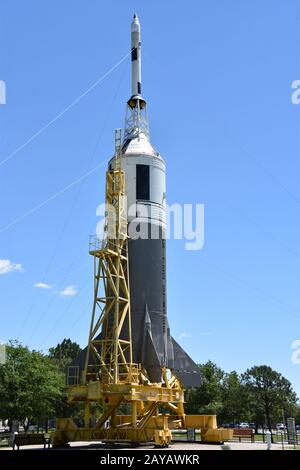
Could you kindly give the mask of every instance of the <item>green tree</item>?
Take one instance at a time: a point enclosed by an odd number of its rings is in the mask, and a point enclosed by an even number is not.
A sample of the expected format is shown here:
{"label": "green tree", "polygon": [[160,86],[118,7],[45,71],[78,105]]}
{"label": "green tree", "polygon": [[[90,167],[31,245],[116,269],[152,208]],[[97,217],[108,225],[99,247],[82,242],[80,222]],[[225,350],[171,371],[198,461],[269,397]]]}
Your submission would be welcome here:
{"label": "green tree", "polygon": [[199,365],[201,380],[200,387],[191,388],[187,389],[185,398],[186,402],[185,409],[188,414],[218,414],[222,407],[222,383],[225,374],[224,371],[211,361]]}
{"label": "green tree", "polygon": [[[80,353],[82,351],[80,345],[70,339],[65,338],[62,342],[57,344],[55,347],[49,348],[49,358],[57,365],[59,369],[64,375],[64,383],[66,383],[67,368],[72,362]],[[83,408],[82,403],[78,403],[71,405],[67,402],[66,390],[65,389],[60,401],[57,401],[56,412],[56,417],[68,417],[72,416],[79,420],[83,420]]]}
{"label": "green tree", "polygon": [[27,347],[23,346],[17,341],[10,341],[6,348],[6,363],[0,366],[0,415],[1,419],[17,420],[23,423],[28,419],[38,423],[44,422],[55,415],[56,402],[60,400],[64,384],[63,374],[58,369],[57,365],[48,357],[37,351],[30,351]]}
{"label": "green tree", "polygon": [[241,383],[241,379],[237,372],[233,371],[224,376],[222,383],[222,390],[221,394],[222,400],[222,407],[219,413],[218,419],[219,423],[231,423],[235,424],[244,421],[249,421],[251,416],[249,409],[249,393],[247,388]]}
{"label": "green tree", "polygon": [[272,431],[272,424],[281,420],[282,410],[284,410],[286,416],[295,414],[297,405],[297,397],[290,382],[279,373],[275,371],[270,367],[265,365],[255,366],[245,372],[242,376],[242,383],[248,390],[250,394],[250,398],[249,403],[252,410],[254,418],[256,422],[264,417],[269,430]]}
{"label": "green tree", "polygon": [[82,350],[80,346],[76,342],[72,342],[71,339],[65,339],[55,347],[49,348],[49,357],[57,363],[64,373],[68,365],[79,355]]}

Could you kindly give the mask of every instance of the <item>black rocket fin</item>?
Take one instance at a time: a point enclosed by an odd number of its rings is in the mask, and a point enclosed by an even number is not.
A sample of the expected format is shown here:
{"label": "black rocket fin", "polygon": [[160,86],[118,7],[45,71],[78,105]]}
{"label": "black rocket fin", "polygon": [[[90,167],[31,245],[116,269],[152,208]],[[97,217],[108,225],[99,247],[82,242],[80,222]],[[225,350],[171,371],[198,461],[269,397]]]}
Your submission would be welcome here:
{"label": "black rocket fin", "polygon": [[148,310],[147,303],[145,306],[144,329],[143,341],[142,350],[142,355],[141,360],[142,364],[147,364],[154,365],[159,364],[159,359],[153,340],[151,326],[151,321]]}
{"label": "black rocket fin", "polygon": [[150,328],[151,330],[151,320],[150,318],[147,303],[145,306],[145,313],[144,322],[145,326]]}
{"label": "black rocket fin", "polygon": [[195,362],[191,358],[182,348],[175,340],[172,336],[172,340],[174,355],[174,359],[173,370],[175,375],[183,382],[184,386],[189,387],[195,387],[200,386],[201,378],[199,369]]}
{"label": "black rocket fin", "polygon": [[151,366],[153,366],[159,364],[159,360],[157,352],[153,342],[152,334],[148,331],[147,331],[146,335],[145,354],[145,361],[143,361]]}
{"label": "black rocket fin", "polygon": [[145,367],[147,371],[150,382],[161,382],[161,374],[160,361],[153,340],[151,326],[151,321],[148,310],[147,303],[145,306],[144,329],[143,342],[142,341],[141,362]]}

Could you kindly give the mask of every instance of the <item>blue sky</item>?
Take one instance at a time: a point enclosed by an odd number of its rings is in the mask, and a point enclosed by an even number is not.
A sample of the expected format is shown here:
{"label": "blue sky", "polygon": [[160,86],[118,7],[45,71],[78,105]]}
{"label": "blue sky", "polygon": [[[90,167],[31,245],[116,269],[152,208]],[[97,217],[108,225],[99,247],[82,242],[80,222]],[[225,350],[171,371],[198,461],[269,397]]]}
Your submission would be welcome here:
{"label": "blue sky", "polygon": [[[0,106],[0,162],[4,160],[70,104],[127,54],[130,48],[130,25],[133,13],[137,11],[142,25],[143,93],[147,100],[152,142],[165,158],[167,165],[167,203],[203,203],[205,207],[205,246],[200,252],[187,252],[182,241],[169,240],[167,248],[168,289],[168,313],[173,335],[197,362],[213,360],[227,371],[235,369],[240,372],[253,365],[266,363],[289,378],[300,396],[300,366],[291,362],[291,342],[300,338],[299,269],[300,248],[299,195],[299,143],[300,107],[291,103],[291,82],[300,78],[299,30],[300,4],[296,1],[257,0],[173,1],[109,1],[2,1],[0,23],[1,55],[0,79],[7,85],[7,104]],[[93,292],[92,261],[88,254],[88,239],[97,224],[96,206],[104,200],[105,161],[114,153],[114,128],[123,126],[126,102],[130,93],[130,62],[128,58],[106,78],[58,119],[0,167],[0,259],[11,261],[0,265],[1,318],[0,339],[16,338],[33,348],[46,350],[67,336],[84,346],[87,340]],[[101,163],[97,170],[56,197],[52,197]],[[38,283],[50,284],[51,289],[34,287]]]}

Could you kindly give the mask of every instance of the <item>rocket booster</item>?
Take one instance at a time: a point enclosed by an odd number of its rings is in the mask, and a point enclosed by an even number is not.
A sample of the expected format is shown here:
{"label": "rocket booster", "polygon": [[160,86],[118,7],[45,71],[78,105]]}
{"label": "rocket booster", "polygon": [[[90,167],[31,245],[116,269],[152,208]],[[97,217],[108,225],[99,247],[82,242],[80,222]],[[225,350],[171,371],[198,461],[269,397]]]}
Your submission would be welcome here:
{"label": "rocket booster", "polygon": [[[141,30],[138,18],[135,13],[131,26],[132,93],[127,103],[124,138],[122,145],[122,166],[125,177],[125,192],[127,200],[127,207],[135,209],[127,214],[129,240],[128,247],[131,322],[133,362],[142,365],[151,383],[162,382],[162,368],[169,368],[181,379],[185,386],[197,386],[200,381],[199,370],[196,364],[171,336],[167,313],[166,247],[165,233],[166,227],[166,168],[164,160],[157,150],[151,145],[147,114],[147,105],[141,94]],[[108,163],[108,170],[116,168],[115,154]],[[138,237],[137,232],[149,235],[145,237]],[[86,353],[86,349],[82,354],[81,361]],[[124,333],[125,340],[129,335]]]}
{"label": "rocket booster", "polygon": [[[151,382],[161,382],[162,368],[171,368],[186,386],[197,385],[199,381],[199,374],[197,366],[194,362],[171,336],[167,313],[166,244],[165,236],[166,224],[166,169],[164,160],[157,150],[151,145],[146,103],[141,94],[141,26],[135,13],[131,26],[132,95],[129,100],[125,122],[125,134],[122,150],[122,163],[125,176],[125,190],[128,208],[135,208],[127,217],[129,225],[139,227],[140,233],[149,234],[144,238],[140,238],[129,232],[129,241],[128,246],[131,310],[133,361],[140,364],[146,371]],[[115,157],[109,161],[109,167],[115,168]]]}

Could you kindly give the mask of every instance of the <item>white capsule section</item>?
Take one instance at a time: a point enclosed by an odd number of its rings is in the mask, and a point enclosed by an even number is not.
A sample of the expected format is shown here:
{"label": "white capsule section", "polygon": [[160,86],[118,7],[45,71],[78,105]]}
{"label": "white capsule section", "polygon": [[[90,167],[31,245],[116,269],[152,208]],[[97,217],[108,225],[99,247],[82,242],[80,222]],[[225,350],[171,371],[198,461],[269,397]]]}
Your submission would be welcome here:
{"label": "white capsule section", "polygon": [[[142,219],[146,219],[150,223],[160,223],[165,224],[165,165],[163,161],[157,157],[141,155],[128,155],[123,158],[123,168],[125,172],[126,190],[127,202],[129,213],[128,222],[137,216]],[[149,178],[149,194],[139,194],[139,186],[147,186],[148,182],[144,181]],[[141,175],[140,168],[144,169],[148,167],[148,171]],[[136,213],[134,214],[133,206],[136,205]],[[139,178],[145,179],[140,182]]]}
{"label": "white capsule section", "polygon": [[[139,219],[140,222],[147,222],[150,224],[160,225],[165,229],[166,219],[166,172],[165,163],[161,156],[156,152],[148,141],[149,147],[145,149],[145,145],[141,142],[130,142],[133,144],[125,152],[122,158],[122,167],[125,173],[125,190],[127,198],[128,218],[128,222]],[[113,157],[109,164],[111,168],[114,168],[115,160]],[[144,150],[149,150],[145,154]],[[140,139],[133,139],[138,141]]]}

